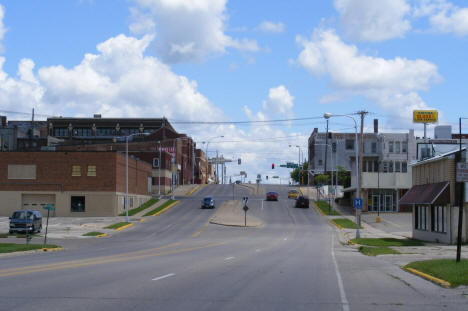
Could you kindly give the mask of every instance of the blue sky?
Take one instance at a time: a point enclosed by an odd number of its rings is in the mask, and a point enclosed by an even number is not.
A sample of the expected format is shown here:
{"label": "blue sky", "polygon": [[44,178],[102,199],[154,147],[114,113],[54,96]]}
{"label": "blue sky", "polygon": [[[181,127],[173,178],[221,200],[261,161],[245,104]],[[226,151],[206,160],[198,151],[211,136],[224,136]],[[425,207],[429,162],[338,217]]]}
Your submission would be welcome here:
{"label": "blue sky", "polygon": [[[383,131],[406,131],[409,127],[420,131],[420,126],[411,123],[412,109],[434,108],[440,111],[440,124],[456,124],[458,117],[466,112],[468,55],[468,4],[464,1],[432,0],[350,0],[316,1],[299,0],[283,1],[197,0],[58,0],[34,1],[0,0],[3,10],[0,42],[2,47],[3,72],[0,81],[0,111],[29,112],[34,106],[38,114],[51,115],[84,116],[100,113],[104,116],[135,116],[156,117],[165,116],[172,120],[215,121],[263,120],[322,116],[324,112],[349,113],[364,109],[370,112],[365,125],[371,127],[373,118],[379,118]],[[251,176],[257,173],[287,176],[288,170],[270,170],[271,164],[297,159],[297,150],[287,147],[290,143],[306,146],[306,139],[314,127],[324,130],[324,120],[317,119],[278,125],[261,126],[229,125],[205,126],[176,126],[190,135],[203,147],[201,142],[218,135],[226,137],[210,144],[228,157],[245,159],[242,166],[230,166],[228,174],[233,174],[240,169],[247,170]],[[348,120],[332,119],[330,126],[332,130],[351,129]],[[9,119],[20,119],[28,116],[8,113]]]}

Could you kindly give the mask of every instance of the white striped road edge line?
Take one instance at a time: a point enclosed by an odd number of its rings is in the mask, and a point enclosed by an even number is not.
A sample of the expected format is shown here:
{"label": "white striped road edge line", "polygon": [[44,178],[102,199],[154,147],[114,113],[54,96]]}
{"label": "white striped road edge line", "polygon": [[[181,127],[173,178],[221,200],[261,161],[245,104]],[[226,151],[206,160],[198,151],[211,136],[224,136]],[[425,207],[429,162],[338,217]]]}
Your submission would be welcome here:
{"label": "white striped road edge line", "polygon": [[228,257],[224,259],[226,260],[225,261],[234,259],[236,257]]}
{"label": "white striped road edge line", "polygon": [[343,306],[343,311],[349,311],[349,305],[344,288],[341,276],[336,259],[334,249],[334,233],[332,233],[332,237],[331,242],[332,240],[331,251],[332,257],[338,282],[339,289],[341,298],[342,308]]}
{"label": "white striped road edge line", "polygon": [[176,275],[174,273],[170,273],[170,274],[165,275],[151,279],[154,281],[160,280],[166,278]]}

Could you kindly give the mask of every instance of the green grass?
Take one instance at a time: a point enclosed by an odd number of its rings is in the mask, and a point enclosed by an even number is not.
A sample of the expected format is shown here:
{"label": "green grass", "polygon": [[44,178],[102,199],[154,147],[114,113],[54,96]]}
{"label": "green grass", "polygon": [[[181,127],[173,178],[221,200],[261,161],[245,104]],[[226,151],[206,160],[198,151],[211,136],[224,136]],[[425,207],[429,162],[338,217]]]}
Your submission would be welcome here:
{"label": "green grass", "polygon": [[330,212],[330,205],[325,201],[319,201],[315,202],[318,208],[326,215],[341,215],[340,213],[333,209]]}
{"label": "green grass", "polygon": [[101,232],[91,231],[93,232],[89,232],[82,235],[83,236],[96,236],[104,234]]}
{"label": "green grass", "polygon": [[[341,218],[337,219],[335,219],[331,220],[333,221],[337,224],[343,228],[352,229],[356,229],[357,227],[357,225],[352,221],[346,218]],[[362,229],[362,225],[360,228]]]}
{"label": "green grass", "polygon": [[384,247],[393,246],[422,246],[425,244],[419,240],[407,239],[383,238],[360,238],[358,239],[352,239],[351,241],[357,244],[371,246],[380,246]]}
{"label": "green grass", "polygon": [[435,277],[446,281],[450,283],[452,287],[456,287],[460,285],[468,285],[468,259],[463,259],[458,263],[456,263],[455,259],[435,259],[437,260],[418,261],[410,263],[403,268],[412,268]]}
{"label": "green grass", "polygon": [[[9,253],[13,252],[24,251],[42,249],[44,245],[40,244],[30,244],[26,245],[26,244],[5,243],[0,243],[0,253]],[[49,248],[57,248],[60,246],[54,245],[47,245],[44,247]]]}
{"label": "green grass", "polygon": [[130,222],[121,222],[117,223],[110,225],[106,227],[103,228],[105,229],[117,229],[126,225],[130,224]]}
{"label": "green grass", "polygon": [[360,246],[359,249],[359,251],[365,255],[370,256],[374,256],[386,254],[399,254],[401,253],[397,251],[385,246],[374,247],[364,246]]}
{"label": "green grass", "polygon": [[168,206],[174,202],[178,201],[170,199],[158,207],[154,209],[143,215],[144,216],[150,216],[160,211]]}
{"label": "green grass", "polygon": [[[159,201],[159,199],[151,198],[151,199],[139,206],[139,207],[129,210],[128,213],[129,216],[132,216],[150,207]],[[126,212],[125,211],[118,215],[121,216],[126,216]]]}

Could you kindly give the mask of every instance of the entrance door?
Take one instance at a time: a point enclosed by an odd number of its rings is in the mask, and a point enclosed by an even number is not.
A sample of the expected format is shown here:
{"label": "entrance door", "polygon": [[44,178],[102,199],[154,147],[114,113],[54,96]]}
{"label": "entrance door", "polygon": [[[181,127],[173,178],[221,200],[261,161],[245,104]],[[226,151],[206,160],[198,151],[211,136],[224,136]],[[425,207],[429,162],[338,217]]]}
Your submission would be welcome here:
{"label": "entrance door", "polygon": [[385,211],[394,211],[393,206],[393,196],[391,195],[385,195],[384,202],[384,207]]}

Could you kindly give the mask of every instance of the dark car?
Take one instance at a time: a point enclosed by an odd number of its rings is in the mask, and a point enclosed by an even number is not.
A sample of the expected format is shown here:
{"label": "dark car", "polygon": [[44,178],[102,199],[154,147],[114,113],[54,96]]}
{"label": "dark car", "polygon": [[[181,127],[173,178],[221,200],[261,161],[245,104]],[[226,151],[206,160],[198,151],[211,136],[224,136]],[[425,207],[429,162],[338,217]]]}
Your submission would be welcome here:
{"label": "dark car", "polygon": [[267,192],[266,196],[266,200],[269,201],[278,201],[278,193],[276,192]]}
{"label": "dark car", "polygon": [[213,198],[214,197],[206,197],[202,200],[201,204],[201,208],[215,208],[215,202]]}
{"label": "dark car", "polygon": [[41,232],[42,228],[42,216],[40,211],[36,210],[19,210],[14,212],[10,218],[9,233],[18,232],[28,232],[33,233],[37,232],[37,233]]}
{"label": "dark car", "polygon": [[295,207],[298,208],[309,208],[309,198],[304,196],[299,196],[296,200]]}

